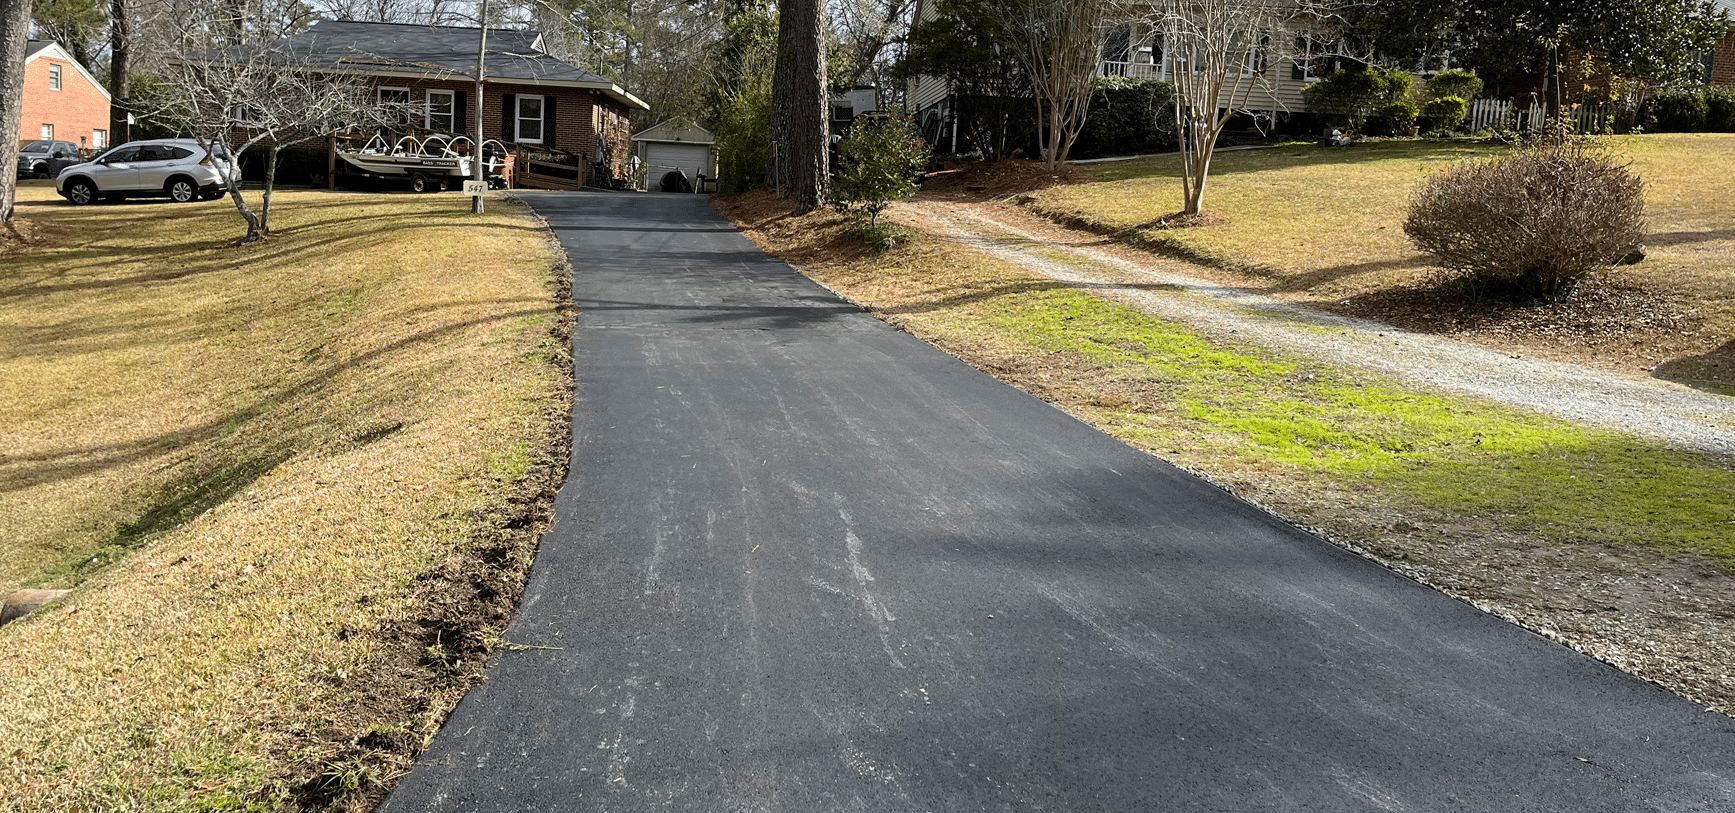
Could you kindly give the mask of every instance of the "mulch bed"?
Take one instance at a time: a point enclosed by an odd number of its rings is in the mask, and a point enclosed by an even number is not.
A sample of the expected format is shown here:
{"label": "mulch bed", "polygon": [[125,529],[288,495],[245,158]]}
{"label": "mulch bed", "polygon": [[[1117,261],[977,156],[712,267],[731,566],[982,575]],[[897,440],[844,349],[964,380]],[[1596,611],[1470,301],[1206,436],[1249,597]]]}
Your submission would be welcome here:
{"label": "mulch bed", "polygon": [[922,197],[961,200],[990,200],[1052,187],[1090,182],[1095,178],[1084,170],[1064,165],[1052,170],[1039,161],[1011,158],[995,162],[977,162],[926,174]]}
{"label": "mulch bed", "polygon": [[1322,310],[1380,322],[1411,331],[1446,336],[1505,349],[1628,372],[1649,371],[1671,379],[1718,382],[1735,381],[1735,341],[1716,348],[1717,338],[1700,317],[1690,314],[1669,297],[1628,282],[1594,276],[1583,281],[1566,301],[1555,303],[1525,303],[1472,295],[1448,284],[1426,280],[1372,291],[1346,300],[1312,303]]}

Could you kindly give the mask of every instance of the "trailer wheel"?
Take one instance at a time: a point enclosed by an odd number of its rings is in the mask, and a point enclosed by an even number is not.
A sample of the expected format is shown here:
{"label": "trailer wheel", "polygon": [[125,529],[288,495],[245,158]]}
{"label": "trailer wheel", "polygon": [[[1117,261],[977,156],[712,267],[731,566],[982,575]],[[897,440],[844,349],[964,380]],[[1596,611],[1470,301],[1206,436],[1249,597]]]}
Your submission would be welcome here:
{"label": "trailer wheel", "polygon": [[434,185],[426,175],[421,173],[412,173],[410,176],[410,187],[413,192],[420,193],[428,192],[434,190]]}

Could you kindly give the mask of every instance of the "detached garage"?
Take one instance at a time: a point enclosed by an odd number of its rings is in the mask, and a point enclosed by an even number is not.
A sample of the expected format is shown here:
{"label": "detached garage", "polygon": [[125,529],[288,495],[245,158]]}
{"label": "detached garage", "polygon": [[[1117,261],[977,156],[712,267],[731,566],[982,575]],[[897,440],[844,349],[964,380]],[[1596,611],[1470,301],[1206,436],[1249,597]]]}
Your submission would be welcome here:
{"label": "detached garage", "polygon": [[660,191],[662,178],[670,171],[678,170],[685,174],[689,182],[697,186],[700,174],[714,179],[716,173],[715,138],[710,132],[699,126],[676,127],[671,119],[632,136],[635,154],[643,173],[645,188],[651,191]]}

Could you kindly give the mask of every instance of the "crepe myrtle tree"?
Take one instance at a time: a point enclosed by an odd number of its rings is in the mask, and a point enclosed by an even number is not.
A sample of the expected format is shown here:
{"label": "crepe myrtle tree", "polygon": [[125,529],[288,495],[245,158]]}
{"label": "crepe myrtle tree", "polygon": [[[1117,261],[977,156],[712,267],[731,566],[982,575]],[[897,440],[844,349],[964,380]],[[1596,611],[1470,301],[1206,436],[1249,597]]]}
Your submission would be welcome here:
{"label": "crepe myrtle tree", "polygon": [[[400,120],[409,112],[376,100],[371,88],[361,76],[336,73],[309,63],[274,45],[222,50],[172,61],[158,98],[149,100],[154,108],[209,149],[228,153],[228,161],[214,162],[224,176],[228,194],[248,227],[242,243],[256,242],[268,235],[276,170],[282,149],[344,131],[384,126]],[[251,151],[264,151],[264,186],[259,211],[253,211],[241,190],[242,160]]]}
{"label": "crepe myrtle tree", "polygon": [[1337,19],[1337,11],[1343,0],[1156,0],[1149,2],[1146,23],[1161,36],[1175,86],[1174,115],[1182,147],[1183,216],[1201,215],[1216,143],[1229,120],[1238,113],[1254,113],[1256,99],[1268,110],[1270,93],[1254,93],[1273,90],[1276,73],[1296,58],[1295,43],[1304,38],[1327,42]]}
{"label": "crepe myrtle tree", "polygon": [[1052,169],[1064,162],[1087,117],[1092,85],[1100,65],[1110,23],[1125,13],[1118,0],[986,0],[981,22],[986,35],[1016,58],[1028,82],[1038,110],[1037,125],[1044,161]]}

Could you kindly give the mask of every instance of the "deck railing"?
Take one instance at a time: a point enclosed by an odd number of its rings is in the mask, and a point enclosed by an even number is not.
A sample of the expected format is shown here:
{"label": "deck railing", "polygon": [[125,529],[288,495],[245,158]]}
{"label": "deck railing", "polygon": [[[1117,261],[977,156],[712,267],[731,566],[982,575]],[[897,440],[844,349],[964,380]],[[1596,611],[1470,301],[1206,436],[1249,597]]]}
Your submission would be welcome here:
{"label": "deck railing", "polygon": [[1160,65],[1150,63],[1104,60],[1101,64],[1100,75],[1107,76],[1123,77],[1137,80],[1152,80],[1163,79]]}

